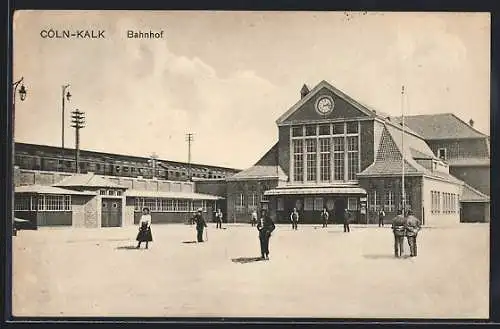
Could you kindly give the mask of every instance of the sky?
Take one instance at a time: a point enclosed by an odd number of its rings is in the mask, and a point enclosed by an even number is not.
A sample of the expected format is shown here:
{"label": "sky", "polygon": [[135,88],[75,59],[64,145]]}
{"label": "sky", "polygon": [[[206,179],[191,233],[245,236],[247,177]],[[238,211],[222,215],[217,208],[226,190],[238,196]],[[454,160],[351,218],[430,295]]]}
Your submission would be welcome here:
{"label": "sky", "polygon": [[[300,99],[300,89],[305,82],[311,89],[324,79],[355,99],[377,110],[396,116],[401,114],[401,85],[405,85],[407,92],[405,114],[453,113],[465,121],[474,120],[476,129],[490,135],[490,16],[486,13],[268,12],[223,12],[69,11],[17,11],[14,17],[13,35],[14,49],[14,79],[23,76],[28,93],[26,100],[16,104],[15,141],[61,147],[61,86],[68,83],[73,97],[66,104],[65,147],[75,147],[75,132],[70,126],[70,112],[76,108],[86,113],[86,127],[81,130],[81,149],[149,157],[153,153],[166,160],[188,161],[188,149],[185,133],[194,133],[191,162],[244,169],[250,167],[277,141],[278,131],[275,120]],[[49,30],[105,30],[105,39],[57,39],[41,38],[40,31]],[[127,39],[127,30],[164,32],[164,39]]]}

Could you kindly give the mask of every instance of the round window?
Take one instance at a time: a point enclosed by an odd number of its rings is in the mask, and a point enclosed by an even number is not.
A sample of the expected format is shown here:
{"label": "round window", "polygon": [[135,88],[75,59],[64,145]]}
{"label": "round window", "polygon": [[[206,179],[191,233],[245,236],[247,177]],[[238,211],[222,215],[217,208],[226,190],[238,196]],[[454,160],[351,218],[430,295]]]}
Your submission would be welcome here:
{"label": "round window", "polygon": [[117,208],[117,203],[113,203],[113,208]]}

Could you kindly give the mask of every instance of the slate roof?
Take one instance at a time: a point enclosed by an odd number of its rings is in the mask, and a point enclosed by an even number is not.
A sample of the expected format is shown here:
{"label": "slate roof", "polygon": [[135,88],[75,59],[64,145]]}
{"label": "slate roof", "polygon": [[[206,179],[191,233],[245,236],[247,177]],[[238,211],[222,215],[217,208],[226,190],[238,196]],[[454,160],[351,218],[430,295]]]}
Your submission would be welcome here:
{"label": "slate roof", "polygon": [[401,175],[403,166],[402,161],[404,153],[404,169],[405,175],[423,175],[447,180],[460,185],[463,182],[447,173],[441,172],[436,170],[432,171],[425,168],[415,161],[415,155],[437,159],[430,148],[424,141],[420,140],[416,137],[405,135],[404,143],[401,142],[402,132],[392,127],[386,125],[383,130],[379,148],[374,162],[362,172],[357,175],[361,177],[366,176],[376,176],[381,177],[388,176]]}
{"label": "slate roof", "polygon": [[[465,138],[487,138],[488,136],[478,131],[452,113],[441,113],[443,114],[423,115],[405,116],[405,125],[408,126],[415,131],[425,139],[430,140],[464,139]],[[394,117],[394,121],[401,122],[401,117]]]}
{"label": "slate roof", "polygon": [[60,182],[52,185],[59,187],[83,187],[104,188],[117,188],[126,189],[127,187],[117,184],[106,179],[96,175],[93,173],[89,173],[87,174],[76,174],[66,178]]}
{"label": "slate roof", "polygon": [[486,195],[475,189],[469,185],[465,183],[464,183],[462,187],[462,192],[460,197],[460,201],[463,202],[489,202],[490,200],[489,196]]}
{"label": "slate roof", "polygon": [[457,167],[462,166],[491,166],[491,162],[489,158],[454,158],[449,158],[451,159],[447,159],[447,163],[451,166]]}
{"label": "slate roof", "polygon": [[255,165],[226,179],[226,181],[250,180],[253,179],[272,179],[287,180],[288,177],[283,170],[279,165]]}
{"label": "slate roof", "polygon": [[275,143],[253,166],[247,169],[226,178],[226,181],[231,181],[263,179],[277,179],[281,181],[285,181],[288,180],[288,177],[279,164],[278,155],[278,143]]}
{"label": "slate roof", "polygon": [[32,185],[16,186],[15,189],[15,193],[25,193],[44,194],[48,194],[69,195],[96,195],[93,193],[85,192],[81,192],[60,188],[52,186],[42,185],[34,184],[36,185]]}

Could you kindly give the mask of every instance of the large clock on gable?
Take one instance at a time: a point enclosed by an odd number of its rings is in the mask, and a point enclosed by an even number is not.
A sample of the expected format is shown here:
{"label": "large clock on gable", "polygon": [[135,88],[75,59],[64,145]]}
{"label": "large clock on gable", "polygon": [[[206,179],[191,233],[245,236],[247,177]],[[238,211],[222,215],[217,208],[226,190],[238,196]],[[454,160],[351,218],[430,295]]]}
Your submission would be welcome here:
{"label": "large clock on gable", "polygon": [[332,97],[325,95],[324,96],[320,96],[317,100],[315,105],[316,109],[317,112],[322,115],[326,115],[332,112],[334,108],[334,102]]}

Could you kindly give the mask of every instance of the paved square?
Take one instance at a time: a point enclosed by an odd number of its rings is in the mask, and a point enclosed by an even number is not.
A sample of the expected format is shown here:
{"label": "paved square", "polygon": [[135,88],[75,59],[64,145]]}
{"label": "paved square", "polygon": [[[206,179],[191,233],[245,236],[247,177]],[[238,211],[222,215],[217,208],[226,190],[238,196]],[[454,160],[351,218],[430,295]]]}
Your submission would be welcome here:
{"label": "paved square", "polygon": [[417,258],[395,259],[393,255],[393,238],[389,227],[352,227],[351,233],[343,234],[341,225],[323,229],[319,226],[299,226],[299,231],[292,231],[289,226],[278,225],[270,243],[270,261],[252,261],[252,257],[259,256],[259,244],[256,229],[246,225],[226,225],[226,230],[217,230],[209,223],[208,243],[184,243],[195,240],[194,226],[180,225],[157,225],[152,227],[154,240],[149,250],[132,250],[137,227],[98,229],[79,229],[55,228],[21,232],[14,238],[13,279],[13,313],[18,316],[230,316],[380,318],[384,317],[433,318],[487,318],[489,310],[489,224],[464,224],[451,228],[425,228],[419,236],[419,254]]}

